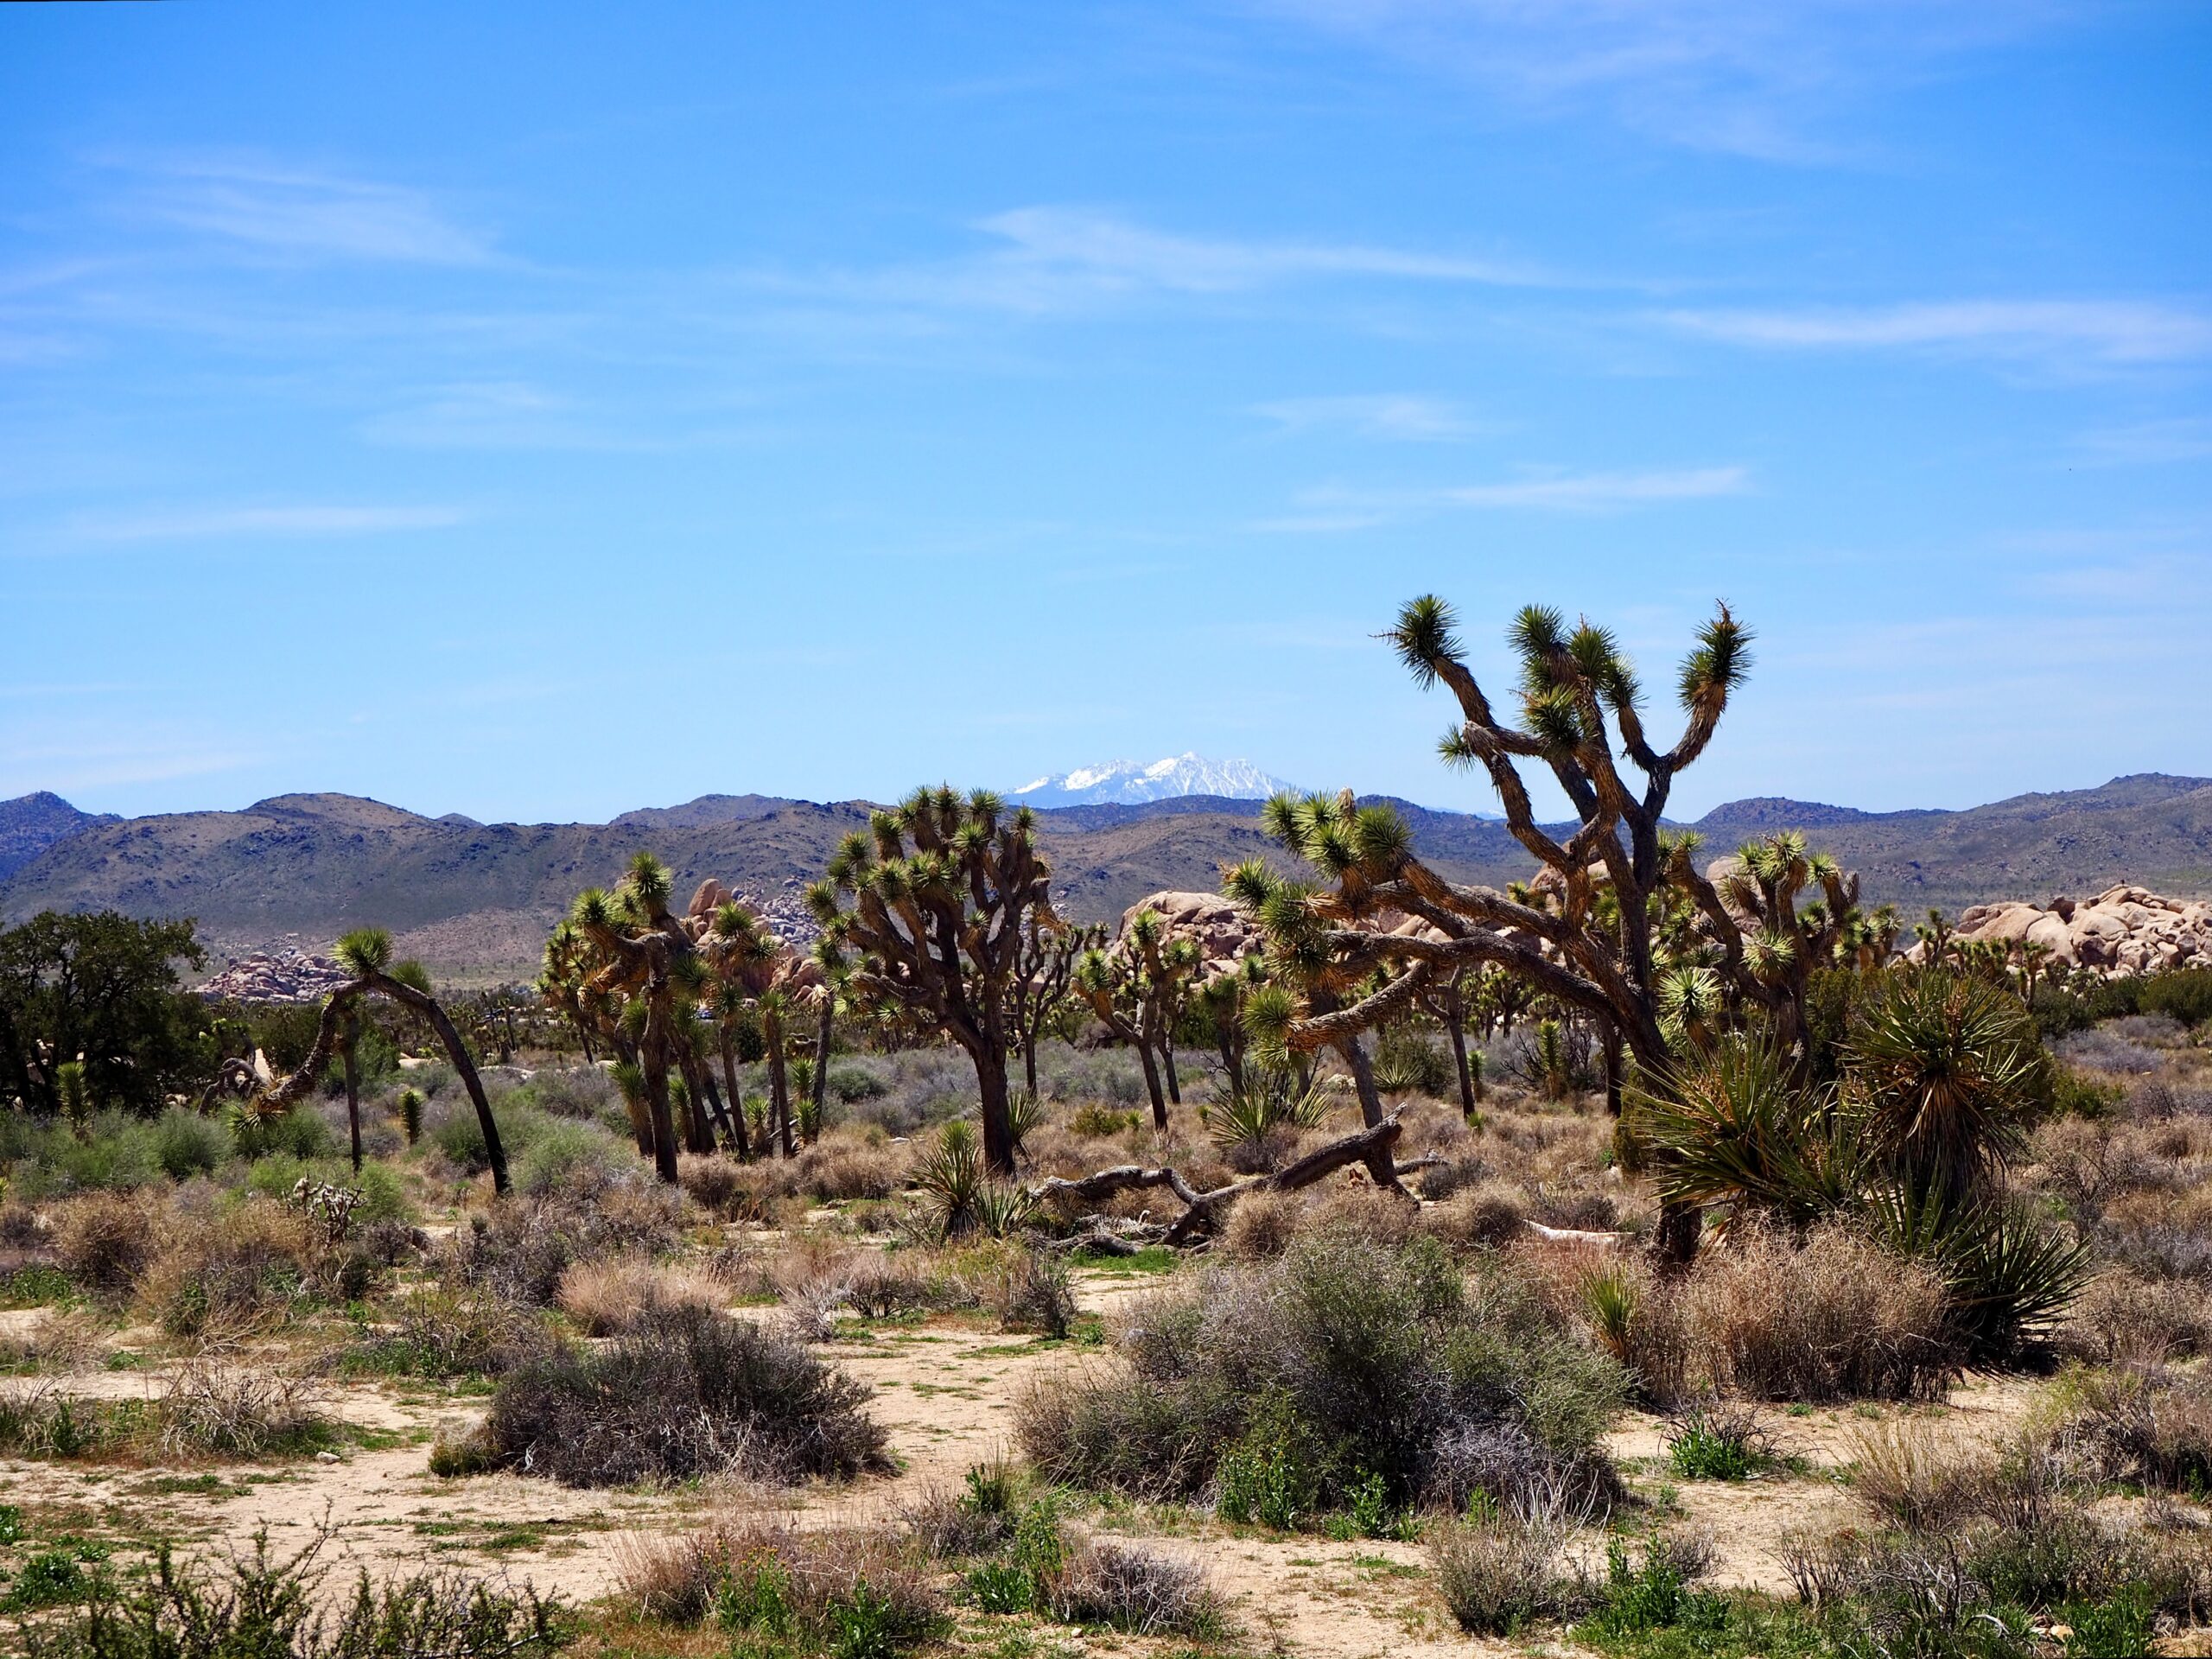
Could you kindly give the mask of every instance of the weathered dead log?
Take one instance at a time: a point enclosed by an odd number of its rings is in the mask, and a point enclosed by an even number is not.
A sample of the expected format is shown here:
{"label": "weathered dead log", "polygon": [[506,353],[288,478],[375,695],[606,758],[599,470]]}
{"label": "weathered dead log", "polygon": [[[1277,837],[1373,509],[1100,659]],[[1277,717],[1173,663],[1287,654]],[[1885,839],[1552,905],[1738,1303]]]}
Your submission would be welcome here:
{"label": "weathered dead log", "polygon": [[1627,1236],[1620,1232],[1560,1229],[1548,1227],[1532,1219],[1524,1218],[1524,1225],[1542,1239],[1554,1243],[1589,1243],[1607,1247],[1616,1247],[1624,1243]]}
{"label": "weathered dead log", "polygon": [[[1179,1247],[1202,1230],[1210,1230],[1221,1210],[1241,1196],[1255,1192],[1293,1192],[1314,1185],[1347,1165],[1387,1159],[1402,1130],[1398,1118],[1392,1115],[1376,1124],[1323,1146],[1277,1172],[1248,1178],[1205,1192],[1197,1192],[1172,1166],[1116,1166],[1073,1180],[1052,1177],[1029,1189],[1034,1198],[1093,1202],[1122,1192],[1165,1187],[1185,1205],[1184,1213],[1167,1227],[1160,1243]],[[1433,1166],[1444,1160],[1427,1155],[1405,1165],[1389,1165],[1395,1174]],[[1092,1230],[1098,1231],[1103,1218],[1091,1217]]]}

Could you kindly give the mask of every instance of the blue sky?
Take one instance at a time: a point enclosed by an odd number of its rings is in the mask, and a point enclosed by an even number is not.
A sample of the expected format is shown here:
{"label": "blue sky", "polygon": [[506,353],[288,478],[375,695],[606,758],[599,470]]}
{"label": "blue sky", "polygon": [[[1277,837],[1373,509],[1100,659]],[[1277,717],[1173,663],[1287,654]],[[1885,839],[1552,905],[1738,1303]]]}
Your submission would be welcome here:
{"label": "blue sky", "polygon": [[2212,773],[2211,12],[2193,5],[1735,0],[1334,0],[1081,7],[385,4],[0,7],[0,797],[42,787],[124,813],[236,804],[286,790],[339,789],[486,818],[589,818],[712,791],[884,797],[922,779],[1004,784],[1114,756],[1241,755],[1298,781],[1486,808],[1488,788],[1432,758],[1448,712],[1372,639],[1403,598],[1433,588],[1458,605],[1478,665],[1503,684],[1499,629],[1531,599],[1617,626],[1656,686],[1717,595],[1759,630],[1757,672],[1676,806],[1779,793],[1867,806],[1957,805],[2145,769]]}

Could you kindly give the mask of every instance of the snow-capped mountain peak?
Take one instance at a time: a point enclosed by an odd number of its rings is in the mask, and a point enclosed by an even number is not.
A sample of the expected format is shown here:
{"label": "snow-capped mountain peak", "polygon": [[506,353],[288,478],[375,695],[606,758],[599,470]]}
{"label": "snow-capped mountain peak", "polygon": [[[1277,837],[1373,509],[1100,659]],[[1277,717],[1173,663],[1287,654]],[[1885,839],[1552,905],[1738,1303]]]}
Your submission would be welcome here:
{"label": "snow-capped mountain peak", "polygon": [[1243,760],[1212,760],[1190,753],[1147,764],[1122,760],[1081,767],[1067,772],[1043,777],[1012,791],[1014,798],[1031,805],[1045,807],[1111,804],[1131,804],[1189,795],[1205,795],[1242,799],[1262,799],[1294,787]]}

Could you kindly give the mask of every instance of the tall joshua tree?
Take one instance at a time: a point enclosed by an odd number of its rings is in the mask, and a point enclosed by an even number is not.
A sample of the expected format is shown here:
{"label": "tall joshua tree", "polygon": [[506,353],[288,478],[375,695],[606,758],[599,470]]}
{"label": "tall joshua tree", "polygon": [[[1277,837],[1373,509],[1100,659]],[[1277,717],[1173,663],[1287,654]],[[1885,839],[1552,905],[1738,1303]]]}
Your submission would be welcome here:
{"label": "tall joshua tree", "polygon": [[1143,1071],[1156,1128],[1166,1128],[1168,1102],[1181,1103],[1172,1057],[1174,1028],[1190,997],[1192,981],[1202,965],[1202,955],[1194,939],[1171,937],[1164,917],[1147,906],[1132,918],[1123,936],[1110,950],[1095,948],[1084,954],[1074,972],[1074,986],[1110,1031],[1135,1047]]}
{"label": "tall joshua tree", "polygon": [[[1501,716],[1464,658],[1450,607],[1432,594],[1404,606],[1389,637],[1421,686],[1443,685],[1457,701],[1460,717],[1440,744],[1447,762],[1483,767],[1503,805],[1509,830],[1540,864],[1547,903],[1445,880],[1413,854],[1409,829],[1392,810],[1323,796],[1269,803],[1269,830],[1334,884],[1322,890],[1289,880],[1255,861],[1232,873],[1228,889],[1267,931],[1270,957],[1291,966],[1281,991],[1255,1000],[1249,1017],[1256,1039],[1294,1051],[1337,1046],[1363,1081],[1359,1034],[1403,1014],[1439,976],[1473,964],[1497,964],[1617,1034],[1643,1068],[1663,1072],[1669,1053],[1660,992],[1664,961],[1653,933],[1669,910],[1692,909],[1721,957],[1732,990],[1764,1001],[1746,970],[1738,930],[1680,841],[1662,836],[1661,825],[1675,779],[1703,753],[1749,664],[1749,633],[1724,604],[1701,629],[1677,677],[1685,726],[1671,747],[1657,748],[1646,730],[1643,692],[1612,634],[1586,622],[1569,630],[1558,611],[1534,606],[1519,613],[1507,635],[1521,664],[1517,724]],[[1575,828],[1562,840],[1538,823],[1522,764],[1548,768],[1575,813]],[[1680,1256],[1694,1249],[1696,1213],[1666,1217],[1662,1248]],[[1378,989],[1363,983],[1376,968],[1385,970]]]}
{"label": "tall joshua tree", "polygon": [[671,1185],[677,1181],[678,1143],[669,1082],[671,1065],[682,1072],[689,1109],[685,1128],[693,1152],[708,1151],[703,1110],[721,1102],[699,1049],[693,1009],[708,991],[708,976],[689,934],[669,908],[671,877],[666,865],[650,853],[639,852],[614,893],[594,888],[580,893],[569,918],[594,953],[594,967],[582,988],[584,1001],[613,997],[624,1005],[616,1024],[627,1033],[633,1027],[646,1120],[658,1176]]}
{"label": "tall joshua tree", "polygon": [[[429,991],[427,976],[415,963],[391,963],[391,940],[385,930],[372,928],[349,933],[337,944],[337,959],[353,977],[329,995],[322,1009],[315,1045],[299,1067],[248,1104],[251,1116],[282,1115],[308,1094],[337,1054],[350,1045],[359,1002],[372,994],[386,997],[423,1019],[440,1039],[474,1108],[497,1192],[505,1194],[510,1187],[507,1163],[498,1126],[472,1058],[448,1015]],[[351,1059],[347,1061],[349,1096],[354,1092]]]}
{"label": "tall joshua tree", "polygon": [[1102,945],[1106,936],[1103,925],[1077,928],[1048,913],[1033,911],[1024,925],[1020,954],[1009,980],[1009,1014],[1022,1054],[1026,1087],[1033,1097],[1038,1090],[1037,1052],[1041,1035],[1073,994],[1076,966],[1087,952]]}
{"label": "tall joshua tree", "polygon": [[1033,817],[1027,807],[1009,815],[999,796],[980,790],[963,798],[949,787],[918,790],[894,810],[874,814],[868,832],[848,836],[807,898],[832,945],[853,954],[852,984],[860,995],[922,1014],[967,1052],[976,1072],[986,1164],[995,1173],[1011,1174],[1014,1167],[1007,1068],[1012,1040],[1008,990],[1030,917],[1050,912],[1048,867],[1038,850]]}

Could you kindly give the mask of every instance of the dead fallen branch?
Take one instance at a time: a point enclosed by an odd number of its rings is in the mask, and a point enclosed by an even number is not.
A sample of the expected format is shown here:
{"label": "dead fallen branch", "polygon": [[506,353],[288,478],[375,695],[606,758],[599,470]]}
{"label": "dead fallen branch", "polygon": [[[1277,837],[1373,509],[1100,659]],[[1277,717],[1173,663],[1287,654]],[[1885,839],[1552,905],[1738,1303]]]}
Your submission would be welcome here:
{"label": "dead fallen branch", "polygon": [[[1164,1188],[1185,1205],[1182,1214],[1159,1234],[1157,1243],[1177,1247],[1213,1230],[1223,1210],[1246,1194],[1258,1192],[1289,1192],[1312,1185],[1346,1166],[1364,1162],[1371,1171],[1388,1172],[1388,1190],[1401,1191],[1395,1177],[1444,1161],[1429,1155],[1400,1166],[1389,1157],[1402,1128],[1395,1114],[1370,1127],[1331,1142],[1274,1173],[1250,1177],[1205,1192],[1197,1191],[1172,1166],[1115,1166],[1076,1179],[1049,1178],[1028,1189],[1033,1199],[1065,1205],[1089,1205],[1124,1192]],[[1130,1245],[1129,1230],[1114,1230],[1106,1218],[1092,1213],[1077,1221],[1087,1244],[1109,1237],[1115,1243],[1097,1247],[1117,1251]]]}

